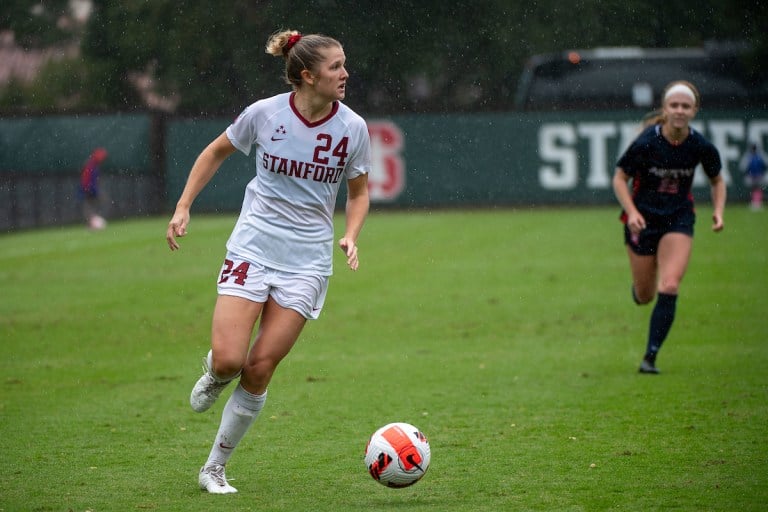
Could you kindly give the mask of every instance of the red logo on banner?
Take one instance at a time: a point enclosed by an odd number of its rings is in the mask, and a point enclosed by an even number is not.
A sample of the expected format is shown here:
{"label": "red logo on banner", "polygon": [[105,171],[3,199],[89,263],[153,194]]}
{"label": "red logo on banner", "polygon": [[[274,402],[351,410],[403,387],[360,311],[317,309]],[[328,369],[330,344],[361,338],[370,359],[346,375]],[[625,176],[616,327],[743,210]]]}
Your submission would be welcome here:
{"label": "red logo on banner", "polygon": [[397,125],[389,121],[373,121],[368,123],[368,129],[371,141],[371,152],[372,168],[368,179],[369,195],[372,202],[381,202],[394,201],[405,188],[405,165],[401,153],[404,146],[403,134]]}

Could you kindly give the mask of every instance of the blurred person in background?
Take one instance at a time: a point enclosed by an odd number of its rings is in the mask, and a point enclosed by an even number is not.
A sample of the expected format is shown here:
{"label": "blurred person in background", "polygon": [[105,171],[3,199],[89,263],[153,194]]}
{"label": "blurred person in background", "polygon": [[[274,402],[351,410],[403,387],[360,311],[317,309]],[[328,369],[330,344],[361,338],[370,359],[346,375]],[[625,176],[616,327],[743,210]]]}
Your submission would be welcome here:
{"label": "blurred person in background", "polygon": [[90,229],[99,230],[106,228],[106,221],[102,213],[103,203],[102,192],[100,188],[100,178],[101,166],[108,156],[106,149],[99,147],[93,151],[82,169],[80,174],[79,187],[79,197],[82,202],[83,215],[87,225]]}
{"label": "blurred person in background", "polygon": [[763,206],[763,187],[765,186],[766,164],[766,156],[755,143],[752,143],[740,161],[740,168],[745,175],[746,182],[750,189],[750,206],[753,211],[761,210]]}
{"label": "blurred person in background", "polygon": [[[366,180],[371,169],[370,142],[366,122],[343,103],[348,76],[343,48],[337,40],[319,34],[302,35],[296,31],[280,31],[269,37],[266,52],[285,61],[285,79],[294,91],[260,100],[248,106],[223,133],[208,145],[196,159],[165,235],[171,251],[179,248],[176,237],[186,236],[192,203],[225,160],[238,149],[247,156],[255,150],[256,175],[247,186],[240,216],[227,243],[226,255],[218,277],[218,296],[212,319],[211,349],[204,361],[204,372],[191,391],[190,404],[197,413],[207,411],[229,383],[240,378],[223,410],[219,427],[208,458],[199,473],[199,486],[210,493],[223,494],[238,492],[226,481],[225,464],[266,403],[268,385],[279,363],[291,351],[308,319],[318,319],[324,303],[332,268],[334,238],[333,217],[340,183],[347,182],[346,229],[338,243],[351,270],[359,269],[357,240],[370,206]],[[250,343],[258,320],[255,339]]]}
{"label": "blurred person in background", "polygon": [[[726,189],[721,173],[721,159],[716,147],[690,125],[700,106],[700,95],[695,86],[687,81],[676,81],[667,85],[662,94],[662,107],[647,118],[643,131],[619,159],[612,183],[615,195],[623,208],[624,238],[629,259],[633,282],[631,290],[633,299],[637,305],[647,304],[657,298],[651,316],[645,354],[638,369],[641,374],[657,374],[656,357],[673,324],[680,285],[687,268],[691,254],[695,219],[693,199],[691,191],[695,169],[700,163],[710,182],[713,211],[713,231],[718,232],[723,229],[723,215],[726,198]],[[632,188],[627,187],[632,179]]]}

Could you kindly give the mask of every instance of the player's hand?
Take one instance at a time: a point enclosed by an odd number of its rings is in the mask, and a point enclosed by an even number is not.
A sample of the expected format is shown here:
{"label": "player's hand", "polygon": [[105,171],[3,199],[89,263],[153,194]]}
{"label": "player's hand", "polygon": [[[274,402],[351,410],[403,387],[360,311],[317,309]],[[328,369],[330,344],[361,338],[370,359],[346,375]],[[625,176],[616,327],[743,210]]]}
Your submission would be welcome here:
{"label": "player's hand", "polygon": [[356,244],[350,239],[344,237],[339,240],[339,245],[342,250],[345,254],[347,258],[347,263],[351,270],[355,271],[359,268],[358,251]]}
{"label": "player's hand", "polygon": [[181,210],[177,209],[177,210],[169,223],[166,234],[166,240],[171,251],[178,250],[180,247],[175,237],[184,237],[187,233],[187,228],[190,218],[188,210]]}
{"label": "player's hand", "polygon": [[636,211],[628,215],[627,224],[628,228],[632,234],[640,234],[646,227],[646,222],[643,216],[638,212]]}
{"label": "player's hand", "polygon": [[724,226],[722,215],[718,214],[713,214],[712,218],[713,220],[712,230],[715,232],[719,232],[723,230]]}

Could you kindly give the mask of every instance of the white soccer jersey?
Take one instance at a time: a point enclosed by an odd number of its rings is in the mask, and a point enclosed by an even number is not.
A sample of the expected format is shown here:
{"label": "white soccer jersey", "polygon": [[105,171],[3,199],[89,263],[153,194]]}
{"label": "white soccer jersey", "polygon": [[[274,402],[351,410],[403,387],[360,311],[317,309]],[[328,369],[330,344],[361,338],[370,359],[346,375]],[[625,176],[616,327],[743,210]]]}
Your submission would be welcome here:
{"label": "white soccer jersey", "polygon": [[237,149],[248,155],[255,145],[256,176],[247,185],[240,216],[227,243],[227,249],[245,258],[279,270],[296,273],[331,275],[334,239],[333,216],[339,186],[346,179],[351,179],[370,171],[370,141],[365,121],[341,102],[334,102],[331,113],[322,120],[311,124],[299,114],[293,102],[295,93],[284,93],[249,105],[226,130],[227,137]]}

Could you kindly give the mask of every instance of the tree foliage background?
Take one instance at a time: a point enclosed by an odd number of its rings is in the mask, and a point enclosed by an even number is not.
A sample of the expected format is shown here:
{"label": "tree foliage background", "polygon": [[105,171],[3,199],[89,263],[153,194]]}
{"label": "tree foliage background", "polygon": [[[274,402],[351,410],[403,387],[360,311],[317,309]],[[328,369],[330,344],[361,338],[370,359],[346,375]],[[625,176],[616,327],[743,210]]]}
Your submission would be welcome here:
{"label": "tree foliage background", "polygon": [[36,2],[5,0],[0,15],[0,30],[13,30],[17,43],[29,48],[68,43],[80,45],[80,58],[49,62],[33,85],[14,83],[0,91],[0,108],[79,111],[147,109],[147,94],[154,94],[158,107],[184,114],[234,113],[257,98],[288,90],[282,79],[283,62],[263,52],[268,35],[282,28],[332,35],[344,44],[350,78],[346,103],[363,114],[382,113],[492,110],[510,110],[520,72],[530,55],[599,46],[665,47],[701,46],[707,41],[746,41],[751,45],[745,63],[758,79],[766,78],[762,63],[768,61],[768,9],[757,0],[698,0],[596,0],[519,2],[515,0],[392,0],[308,0],[303,2],[175,0],[94,0],[91,15],[83,26],[60,22],[70,16],[70,0]]}

